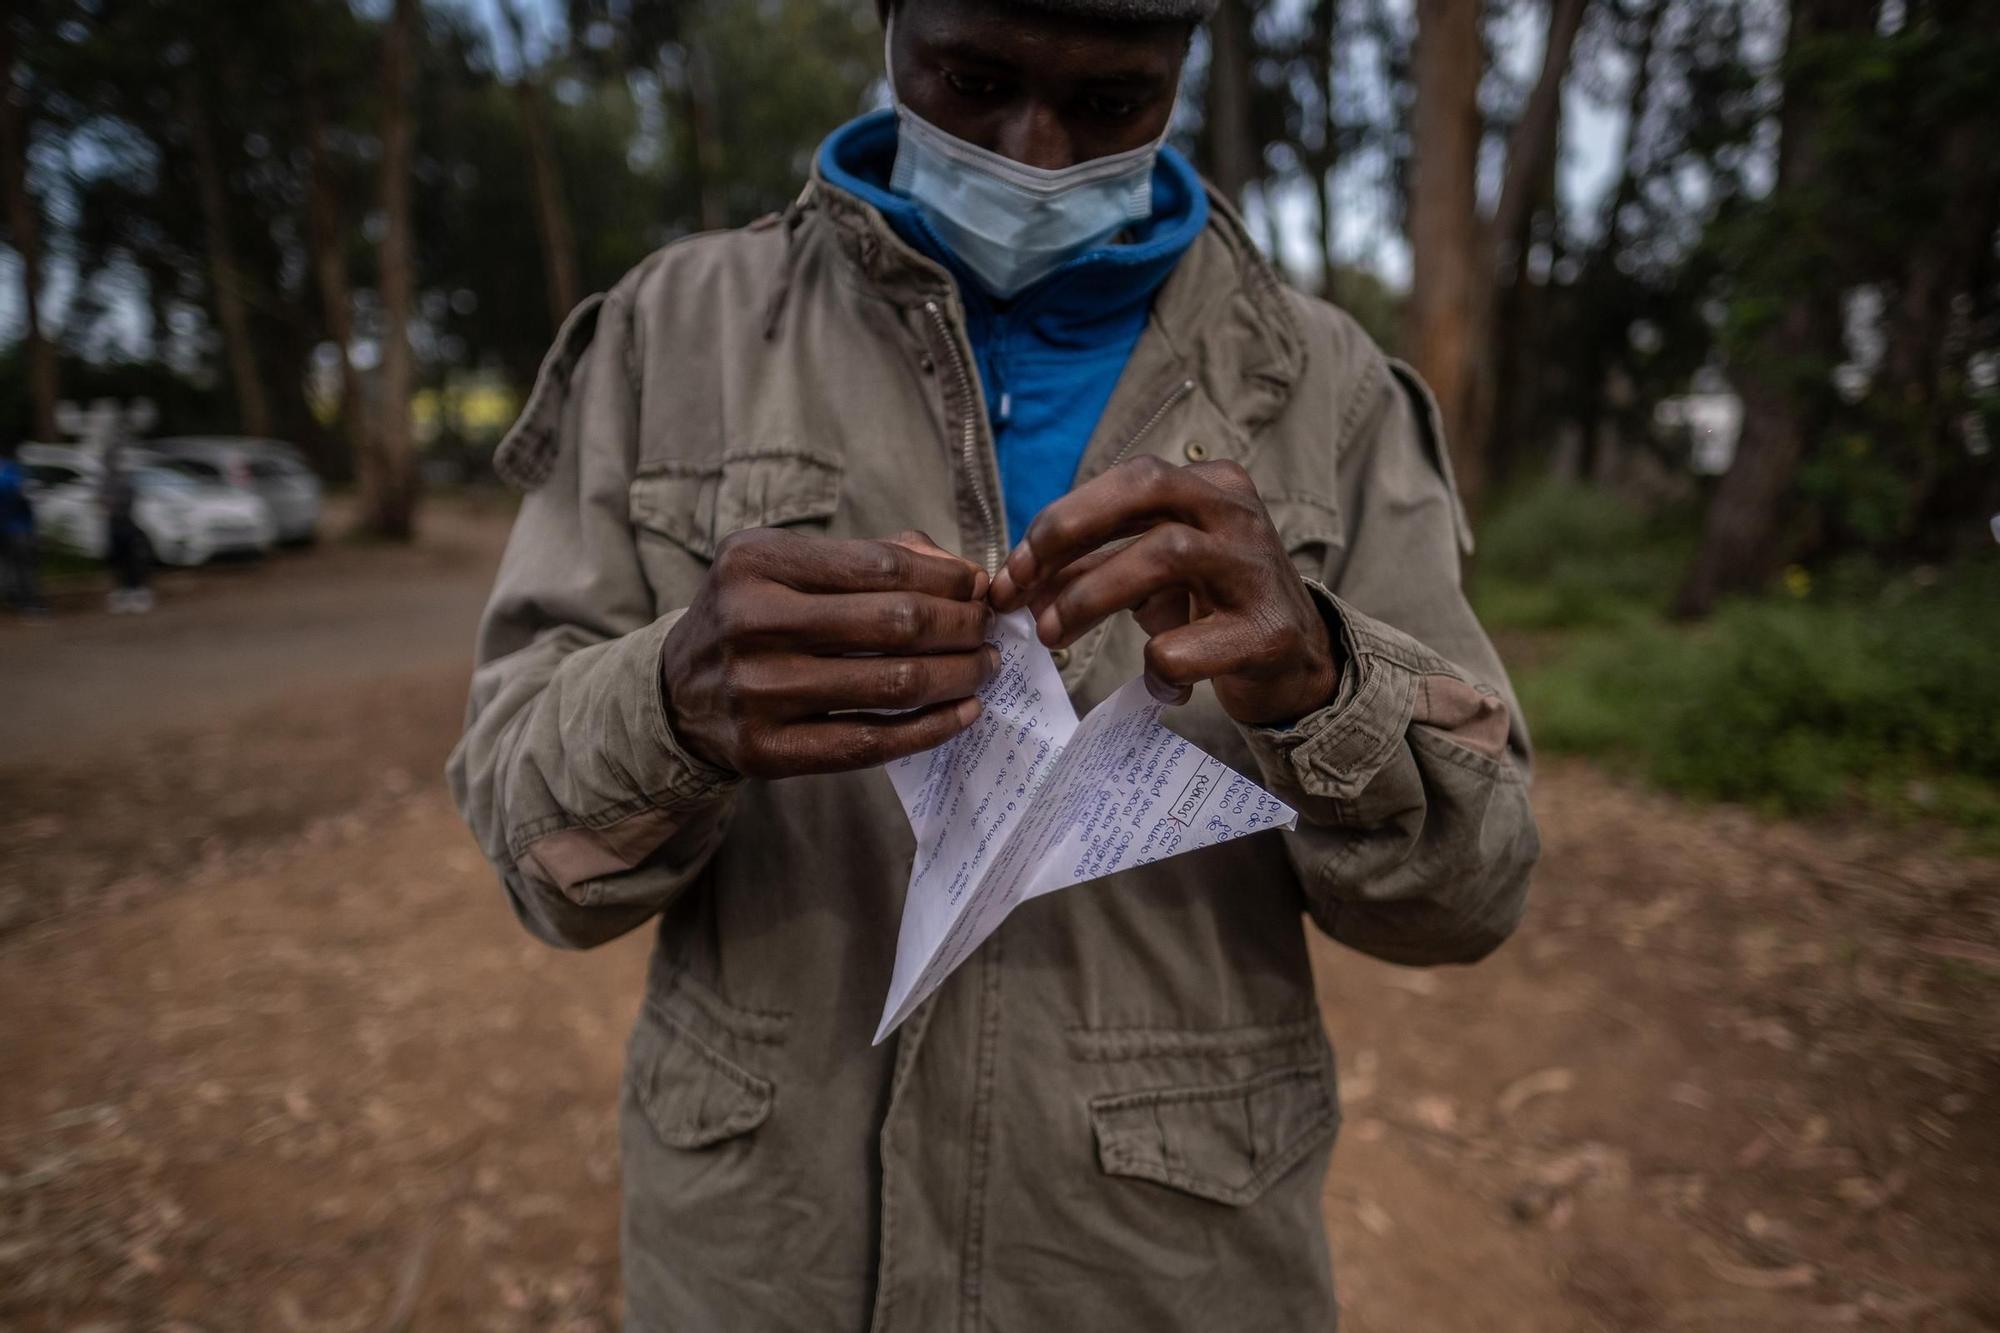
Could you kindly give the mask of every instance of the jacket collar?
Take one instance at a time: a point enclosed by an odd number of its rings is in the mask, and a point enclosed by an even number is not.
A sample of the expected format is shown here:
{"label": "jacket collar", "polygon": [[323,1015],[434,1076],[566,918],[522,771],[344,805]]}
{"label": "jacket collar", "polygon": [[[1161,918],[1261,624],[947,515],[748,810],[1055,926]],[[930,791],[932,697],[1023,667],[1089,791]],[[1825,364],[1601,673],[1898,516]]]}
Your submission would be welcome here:
{"label": "jacket collar", "polygon": [[[1237,436],[1232,453],[1248,453],[1248,437],[1282,410],[1304,369],[1304,341],[1277,276],[1255,249],[1239,216],[1211,187],[1206,187],[1207,215],[1154,298],[1152,321],[1135,354],[1133,371],[1156,378],[1178,374],[1193,382]],[[828,171],[826,149],[816,155],[811,180],[794,209],[796,224],[826,228],[844,263],[861,278],[864,289],[895,304],[919,304],[926,300],[959,303],[958,278],[944,262],[914,245],[883,210],[901,201],[873,197],[874,190],[856,189],[852,172]],[[828,145],[876,119],[868,116],[836,133]]]}

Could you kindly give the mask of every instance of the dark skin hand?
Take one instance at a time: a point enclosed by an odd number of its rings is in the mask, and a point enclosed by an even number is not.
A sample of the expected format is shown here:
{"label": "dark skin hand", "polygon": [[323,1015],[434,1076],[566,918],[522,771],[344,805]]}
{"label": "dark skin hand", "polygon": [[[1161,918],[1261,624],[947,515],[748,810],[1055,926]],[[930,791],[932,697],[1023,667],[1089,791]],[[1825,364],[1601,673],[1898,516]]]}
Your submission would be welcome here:
{"label": "dark skin hand", "polygon": [[[669,722],[677,739],[700,760],[743,776],[770,779],[871,767],[935,747],[971,725],[981,710],[973,694],[998,670],[999,651],[984,642],[992,619],[986,572],[912,531],[890,541],[827,539],[779,529],[754,529],[726,538],[698,594],[664,644],[662,666]],[[893,717],[849,713],[857,709],[903,710]]]}
{"label": "dark skin hand", "polygon": [[994,580],[988,599],[1003,613],[1025,604],[1035,610],[1039,639],[1051,648],[1068,645],[1108,617],[1130,609],[1149,638],[1145,656],[1147,676],[1156,696],[1182,699],[1199,680],[1210,680],[1227,715],[1248,726],[1294,722],[1333,699],[1339,668],[1325,620],[1301,581],[1249,476],[1235,462],[1217,461],[1178,467],[1148,455],[1114,467],[1053,503],[1038,516]]}
{"label": "dark skin hand", "polygon": [[1100,22],[1054,16],[992,0],[905,0],[895,6],[891,56],[898,98],[924,120],[958,138],[1033,167],[1057,169],[1153,143],[1168,124],[1193,28],[1185,22]]}

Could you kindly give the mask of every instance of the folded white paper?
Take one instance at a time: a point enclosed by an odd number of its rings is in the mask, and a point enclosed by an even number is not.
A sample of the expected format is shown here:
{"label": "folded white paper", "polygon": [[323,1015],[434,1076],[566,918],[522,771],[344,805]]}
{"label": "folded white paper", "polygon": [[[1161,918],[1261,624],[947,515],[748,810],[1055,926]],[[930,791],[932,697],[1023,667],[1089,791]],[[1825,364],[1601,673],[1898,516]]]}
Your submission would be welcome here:
{"label": "folded white paper", "polygon": [[943,746],[887,765],[917,840],[889,994],[875,1043],[892,1031],[1027,898],[1268,828],[1295,828],[1296,811],[1161,724],[1162,706],[1136,677],[1078,721],[1048,650],[1038,642],[1028,610],[997,617],[993,640],[1002,651],[1002,667],[979,695],[985,708],[976,723]]}

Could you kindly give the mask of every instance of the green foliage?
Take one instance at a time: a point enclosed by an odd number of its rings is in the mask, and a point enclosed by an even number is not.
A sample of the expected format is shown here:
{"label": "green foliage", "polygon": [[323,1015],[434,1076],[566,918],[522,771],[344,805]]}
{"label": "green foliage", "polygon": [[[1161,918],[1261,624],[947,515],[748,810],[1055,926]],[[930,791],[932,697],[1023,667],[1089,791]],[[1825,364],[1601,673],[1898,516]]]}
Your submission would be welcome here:
{"label": "green foliage", "polygon": [[1481,528],[1478,558],[1472,573],[1473,595],[1488,626],[1495,629],[1537,630],[1629,624],[1659,615],[1665,607],[1694,542],[1694,528],[1686,515],[1676,512],[1656,516],[1616,496],[1568,482],[1545,480],[1531,485],[1497,507]]}
{"label": "green foliage", "polygon": [[707,55],[715,107],[716,169],[724,179],[728,220],[739,223],[781,207],[798,192],[807,176],[813,151],[827,133],[863,109],[865,92],[881,74],[882,34],[871,5],[838,0],[767,0],[758,4],[704,2],[689,5],[690,43]]}
{"label": "green foliage", "polygon": [[[2000,455],[1975,445],[1962,423],[1994,408],[1999,395],[1966,372],[1991,350],[2000,325],[2000,292],[1990,260],[1998,212],[1992,141],[2000,132],[2000,103],[1991,94],[1991,73],[2000,57],[2000,31],[1972,6],[1911,7],[1906,21],[1893,29],[1871,22],[1796,24],[1782,67],[1788,156],[1777,190],[1725,201],[1702,241],[1724,317],[1719,336],[1732,381],[1784,403],[1806,442],[1794,500],[1792,554],[1811,559],[1842,550],[1905,563],[1948,558],[1980,543],[2000,485]],[[1811,317],[1795,318],[1802,300]]]}
{"label": "green foliage", "polygon": [[[1968,562],[1927,587],[1906,578],[1848,576],[1842,595],[1768,597],[1728,604],[1706,625],[1682,628],[1655,619],[1581,633],[1517,681],[1537,743],[1550,750],[1588,753],[1633,770],[1672,790],[1782,812],[1820,812],[1850,801],[1941,817],[2000,832],[2000,709],[1994,706],[1995,663],[2000,661],[2000,557]],[[1876,589],[1867,597],[1854,590],[1870,582]]]}
{"label": "green foliage", "polygon": [[1354,318],[1378,345],[1385,348],[1395,348],[1402,316],[1402,294],[1371,270],[1341,264],[1333,270],[1330,289],[1324,295]]}

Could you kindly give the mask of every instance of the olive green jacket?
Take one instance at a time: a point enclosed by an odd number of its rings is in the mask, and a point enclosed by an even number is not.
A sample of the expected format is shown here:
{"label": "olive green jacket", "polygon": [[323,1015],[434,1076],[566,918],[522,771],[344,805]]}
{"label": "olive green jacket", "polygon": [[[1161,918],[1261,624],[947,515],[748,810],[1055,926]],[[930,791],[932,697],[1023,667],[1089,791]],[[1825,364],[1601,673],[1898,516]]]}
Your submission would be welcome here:
{"label": "olive green jacket", "polygon": [[[1263,833],[1028,901],[890,1040],[874,1048],[914,839],[881,770],[763,783],[714,769],[679,746],[662,707],[661,646],[729,532],[767,524],[853,538],[917,528],[993,567],[1005,550],[994,451],[954,284],[859,201],[817,180],[782,219],[672,244],[569,318],[497,463],[527,493],[480,632],[467,728],[448,771],[458,801],[528,930],[563,947],[589,947],[659,918],[647,995],[630,1043],[621,1114],[627,1326],[643,1330],[1328,1329],[1335,1310],[1320,1191],[1340,1113],[1301,920],[1370,955],[1410,964],[1475,961],[1516,926],[1538,840],[1528,804],[1528,745],[1502,667],[1459,590],[1465,533],[1427,391],[1335,308],[1281,287],[1224,205],[1169,279],[1083,459],[1081,480],[1134,453],[1240,461],[1343,642],[1338,696],[1291,729],[1239,729],[1203,687],[1168,723],[1301,811],[1297,831]],[[1058,658],[1080,712],[1141,670],[1142,632],[1120,616]]]}

